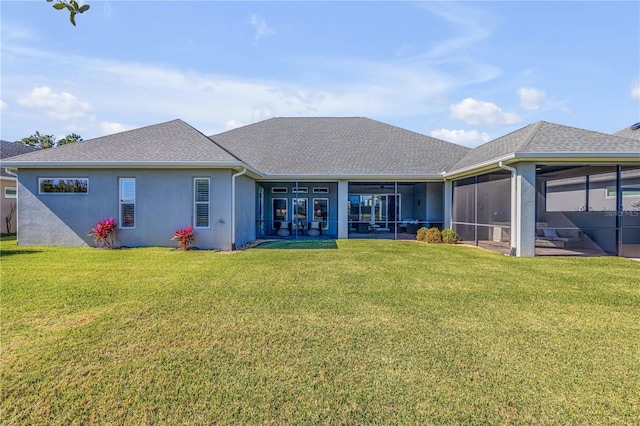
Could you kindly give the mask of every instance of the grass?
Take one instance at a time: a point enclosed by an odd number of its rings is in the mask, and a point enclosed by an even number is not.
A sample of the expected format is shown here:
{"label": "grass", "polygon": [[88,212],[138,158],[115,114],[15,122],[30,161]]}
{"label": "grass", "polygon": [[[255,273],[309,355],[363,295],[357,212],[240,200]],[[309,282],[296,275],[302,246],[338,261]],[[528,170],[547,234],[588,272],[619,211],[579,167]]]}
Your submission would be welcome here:
{"label": "grass", "polygon": [[475,248],[388,241],[341,240],[337,241],[268,243],[237,254],[148,248],[107,251],[87,248],[18,247],[14,241],[3,241],[1,266],[2,362],[1,419],[4,424],[185,424],[201,423],[440,424],[635,424],[640,417],[640,263],[618,258],[551,258],[517,259]]}

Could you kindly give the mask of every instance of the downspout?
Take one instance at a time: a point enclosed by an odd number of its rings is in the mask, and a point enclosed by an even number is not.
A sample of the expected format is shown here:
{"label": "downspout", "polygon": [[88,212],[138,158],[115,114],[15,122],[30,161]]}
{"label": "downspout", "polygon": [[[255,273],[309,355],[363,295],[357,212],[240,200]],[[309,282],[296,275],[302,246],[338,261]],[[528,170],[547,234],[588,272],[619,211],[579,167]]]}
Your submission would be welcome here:
{"label": "downspout", "polygon": [[247,172],[247,168],[243,166],[243,170],[239,172],[232,175],[231,198],[231,242],[232,250],[236,250],[236,231],[235,227],[236,217],[236,193],[235,189],[236,185],[236,178],[243,175]]}
{"label": "downspout", "polygon": [[498,165],[501,168],[507,170],[511,172],[511,221],[510,244],[510,256],[515,256],[517,247],[517,235],[519,227],[517,221],[517,189],[516,178],[517,170],[514,168],[503,164],[503,161],[500,161]]}

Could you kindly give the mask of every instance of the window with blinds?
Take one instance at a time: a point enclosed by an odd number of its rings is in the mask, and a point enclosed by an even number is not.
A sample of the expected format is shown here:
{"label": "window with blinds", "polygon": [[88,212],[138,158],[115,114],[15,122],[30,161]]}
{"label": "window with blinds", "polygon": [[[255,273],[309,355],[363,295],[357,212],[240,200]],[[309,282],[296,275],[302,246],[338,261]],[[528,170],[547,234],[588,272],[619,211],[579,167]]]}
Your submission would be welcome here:
{"label": "window with blinds", "polygon": [[209,228],[210,224],[210,178],[194,178],[194,228]]}
{"label": "window with blinds", "polygon": [[135,228],[135,205],[136,201],[135,178],[119,178],[119,194],[120,216],[120,228]]}

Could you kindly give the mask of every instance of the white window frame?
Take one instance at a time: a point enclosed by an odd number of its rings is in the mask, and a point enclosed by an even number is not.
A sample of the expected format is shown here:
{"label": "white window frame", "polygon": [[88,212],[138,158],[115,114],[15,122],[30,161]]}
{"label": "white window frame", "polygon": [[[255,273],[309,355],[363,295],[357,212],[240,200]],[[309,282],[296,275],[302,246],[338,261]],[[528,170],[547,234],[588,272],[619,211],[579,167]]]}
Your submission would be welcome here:
{"label": "white window frame", "polygon": [[[275,230],[276,228],[276,222],[289,222],[290,212],[289,208],[288,207],[288,198],[272,198],[272,212],[271,210],[272,218],[272,226]],[[275,214],[275,204],[276,200],[284,200],[285,202],[286,215],[285,220],[276,219]]]}
{"label": "white window frame", "polygon": [[[206,177],[195,177],[193,180],[193,225],[194,229],[211,229],[211,214],[210,210],[211,192],[210,178]],[[207,226],[197,226],[197,205],[207,205]],[[197,181],[207,181],[207,201],[197,201]]]}
{"label": "white window frame", "polygon": [[[320,197],[316,198],[312,198],[312,204],[311,208],[313,212],[312,217],[314,222],[319,222],[323,223],[322,228],[324,230],[328,230],[329,228],[330,208],[329,210],[330,201],[328,197]],[[326,200],[326,206],[327,216],[326,221],[322,220],[317,220],[315,214],[315,201],[318,200]]]}
{"label": "white window frame", "polygon": [[[38,191],[39,195],[89,195],[89,177],[44,177],[42,178],[38,178]],[[42,191],[42,182],[47,180],[86,180],[86,184],[87,190],[86,192],[46,192]]]}
{"label": "white window frame", "polygon": [[[136,228],[137,220],[137,211],[136,200],[137,196],[136,192],[136,177],[124,177],[119,179],[119,221],[118,225],[119,229],[130,230]],[[133,226],[123,226],[123,215],[122,209],[124,204],[133,204]],[[127,181],[133,181],[133,196],[132,200],[128,199],[124,199],[123,194],[123,183]]]}
{"label": "white window frame", "polygon": [[288,188],[286,187],[272,187],[271,190],[272,193],[280,194],[284,194],[288,193]]}
{"label": "white window frame", "polygon": [[329,194],[329,188],[327,187],[316,187],[314,188],[313,189],[313,193],[316,194]]}
{"label": "white window frame", "polygon": [[[5,187],[4,195],[5,199],[17,199],[17,187]],[[8,190],[12,190],[15,192],[12,194],[7,194]]]}
{"label": "white window frame", "polygon": [[292,193],[297,194],[306,194],[310,191],[308,191],[308,187],[301,187],[295,188],[295,186],[292,190]]}

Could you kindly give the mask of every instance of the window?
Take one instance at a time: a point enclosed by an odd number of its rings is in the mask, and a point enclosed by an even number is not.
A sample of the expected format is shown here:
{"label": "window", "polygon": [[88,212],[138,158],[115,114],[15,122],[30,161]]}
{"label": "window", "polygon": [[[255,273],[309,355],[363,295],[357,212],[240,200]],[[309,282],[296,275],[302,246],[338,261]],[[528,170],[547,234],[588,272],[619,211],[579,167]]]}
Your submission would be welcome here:
{"label": "window", "polygon": [[288,200],[285,198],[275,198],[272,200],[273,206],[273,214],[274,228],[277,229],[279,228],[279,222],[284,222],[288,221]]}
{"label": "window", "polygon": [[194,228],[209,228],[210,197],[210,178],[194,178]]}
{"label": "window", "polygon": [[42,194],[54,193],[59,194],[68,194],[72,193],[77,194],[88,194],[88,178],[39,178],[39,193]]}
{"label": "window", "polygon": [[135,228],[135,202],[136,198],[135,183],[135,178],[119,178],[119,185],[120,223],[120,228]]}
{"label": "window", "polygon": [[288,193],[288,189],[285,187],[273,187],[271,191],[273,193]]}
{"label": "window", "polygon": [[308,187],[301,187],[295,188],[295,186],[292,190],[293,193],[305,194],[308,193]]}
{"label": "window", "polygon": [[322,229],[326,230],[329,228],[328,215],[328,210],[329,198],[313,198],[313,220],[321,223]]}
{"label": "window", "polygon": [[17,197],[17,188],[13,187],[5,187],[5,193],[4,195],[6,199],[16,199]]}
{"label": "window", "polygon": [[306,198],[298,198],[294,199],[293,198],[294,227],[304,227],[308,221],[307,200]]}
{"label": "window", "polygon": [[315,187],[317,188],[313,188],[313,193],[326,194],[330,193],[329,192],[329,188],[327,187]]}

